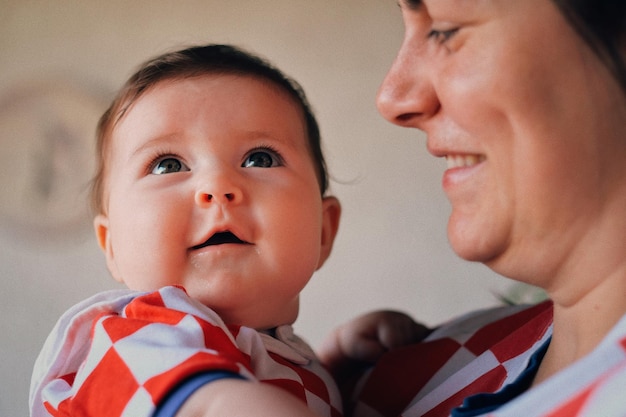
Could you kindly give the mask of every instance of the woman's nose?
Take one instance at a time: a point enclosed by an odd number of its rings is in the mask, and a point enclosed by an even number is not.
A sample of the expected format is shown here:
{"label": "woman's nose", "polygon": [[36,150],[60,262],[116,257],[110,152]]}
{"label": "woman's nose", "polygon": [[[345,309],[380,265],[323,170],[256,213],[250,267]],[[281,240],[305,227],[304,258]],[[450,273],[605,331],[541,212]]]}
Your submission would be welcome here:
{"label": "woman's nose", "polygon": [[420,57],[418,53],[412,53],[404,44],[388,72],[377,94],[377,107],[382,116],[389,121],[400,126],[422,128],[424,122],[434,115],[438,110],[440,106],[439,100],[430,76],[427,64],[427,57]]}

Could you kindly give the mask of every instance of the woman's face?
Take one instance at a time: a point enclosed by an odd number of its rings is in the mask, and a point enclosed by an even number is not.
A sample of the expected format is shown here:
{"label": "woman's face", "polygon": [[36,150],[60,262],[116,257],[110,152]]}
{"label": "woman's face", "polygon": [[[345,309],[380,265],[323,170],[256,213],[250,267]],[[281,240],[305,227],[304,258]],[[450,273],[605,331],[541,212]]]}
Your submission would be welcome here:
{"label": "woman's face", "polygon": [[625,98],[609,72],[549,0],[431,0],[415,1],[403,0],[401,6],[405,27],[405,37],[395,61],[379,91],[378,107],[384,117],[401,126],[419,128],[427,134],[427,147],[434,156],[447,158],[448,167],[443,176],[443,187],[453,208],[448,225],[448,236],[455,251],[465,259],[484,262],[499,273],[547,287],[552,284],[541,280],[541,275],[552,276],[572,260],[570,255],[591,238],[598,223],[614,215],[610,206],[624,188],[626,175]]}

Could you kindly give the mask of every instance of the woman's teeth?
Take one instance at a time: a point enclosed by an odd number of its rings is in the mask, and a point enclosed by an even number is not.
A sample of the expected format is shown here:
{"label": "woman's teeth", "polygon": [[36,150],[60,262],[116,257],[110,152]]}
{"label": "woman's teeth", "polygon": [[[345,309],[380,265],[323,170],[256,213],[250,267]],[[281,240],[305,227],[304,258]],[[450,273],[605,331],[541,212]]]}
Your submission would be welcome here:
{"label": "woman's teeth", "polygon": [[448,169],[466,167],[470,167],[479,163],[485,160],[485,155],[447,155],[446,157],[447,165]]}

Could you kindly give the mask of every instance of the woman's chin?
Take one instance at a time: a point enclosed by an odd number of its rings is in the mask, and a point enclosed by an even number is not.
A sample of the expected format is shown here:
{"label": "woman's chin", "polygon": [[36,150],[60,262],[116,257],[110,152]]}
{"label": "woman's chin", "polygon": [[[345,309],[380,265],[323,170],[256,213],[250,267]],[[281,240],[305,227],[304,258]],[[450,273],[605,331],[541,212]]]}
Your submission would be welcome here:
{"label": "woman's chin", "polygon": [[502,245],[497,245],[492,233],[485,233],[489,228],[477,227],[460,227],[459,223],[454,223],[451,219],[448,225],[448,240],[454,252],[461,258],[467,261],[489,264],[494,258],[498,257],[501,252]]}

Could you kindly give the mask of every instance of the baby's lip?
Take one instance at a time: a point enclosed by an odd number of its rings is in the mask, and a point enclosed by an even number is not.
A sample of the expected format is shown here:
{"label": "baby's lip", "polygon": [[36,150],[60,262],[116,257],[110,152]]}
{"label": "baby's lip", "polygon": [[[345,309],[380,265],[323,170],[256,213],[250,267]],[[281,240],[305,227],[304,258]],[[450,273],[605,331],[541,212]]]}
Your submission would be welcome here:
{"label": "baby's lip", "polygon": [[191,250],[195,250],[210,246],[213,246],[225,244],[251,244],[241,239],[231,231],[225,230],[213,234],[205,241],[200,244],[191,247]]}

